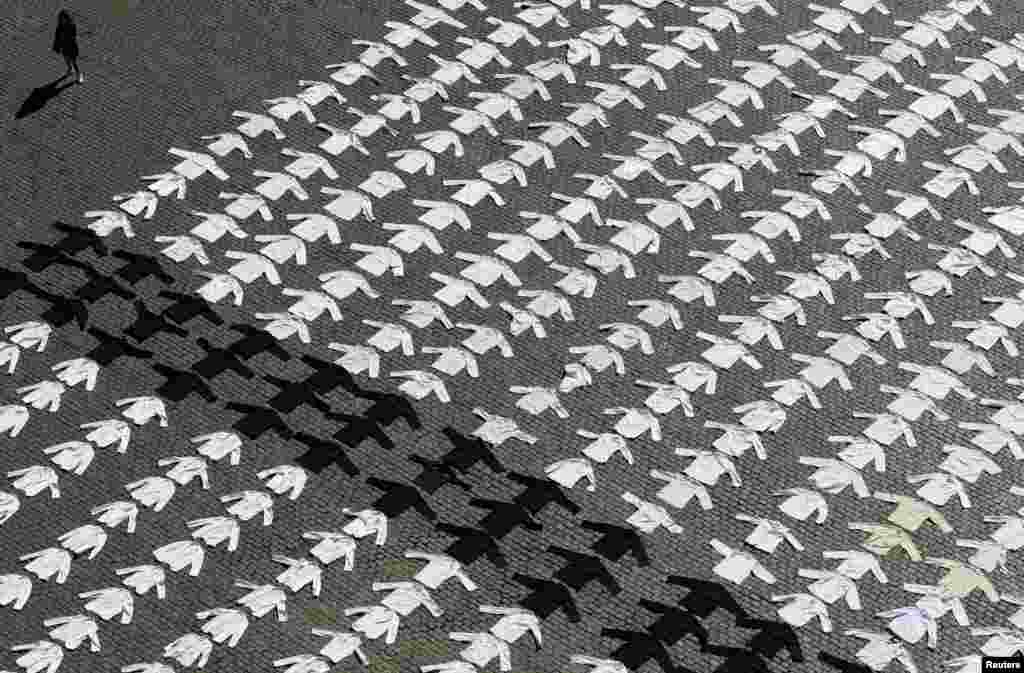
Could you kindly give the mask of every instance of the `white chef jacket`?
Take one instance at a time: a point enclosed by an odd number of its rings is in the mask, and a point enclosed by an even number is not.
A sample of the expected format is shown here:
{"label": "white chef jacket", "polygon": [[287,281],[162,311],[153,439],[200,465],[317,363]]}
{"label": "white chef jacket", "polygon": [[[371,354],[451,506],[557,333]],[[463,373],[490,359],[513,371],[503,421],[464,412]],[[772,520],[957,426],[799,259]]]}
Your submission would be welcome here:
{"label": "white chef jacket", "polygon": [[363,634],[367,638],[372,640],[384,636],[387,643],[392,643],[395,639],[400,621],[399,616],[391,609],[381,605],[377,605],[367,608],[350,608],[345,611],[346,615],[361,614],[357,619],[352,622],[351,627],[355,632]]}
{"label": "white chef jacket", "polygon": [[1002,627],[994,627],[990,628],[971,628],[971,636],[989,636],[988,640],[980,648],[982,653],[986,656],[1008,657],[1013,656],[1024,647],[1024,631]]}
{"label": "white chef jacket", "polygon": [[674,451],[677,455],[694,458],[694,460],[684,471],[686,475],[708,486],[715,486],[722,475],[729,474],[733,487],[739,487],[741,483],[740,477],[730,454],[721,451],[697,450],[678,448]]}
{"label": "white chef jacket", "polygon": [[804,551],[803,546],[788,527],[776,520],[772,520],[741,514],[734,514],[736,520],[754,523],[755,528],[744,541],[748,544],[771,555],[783,540],[787,541],[793,548],[799,551]]}
{"label": "white chef jacket", "polygon": [[480,668],[485,667],[493,658],[498,658],[500,671],[509,671],[511,667],[509,645],[503,640],[491,633],[475,633],[453,632],[448,635],[451,640],[470,643],[458,654],[462,659]]}
{"label": "white chef jacket", "polygon": [[753,556],[745,552],[734,549],[716,539],[712,539],[708,542],[716,551],[724,557],[712,569],[715,574],[738,584],[742,584],[752,574],[766,583],[773,584],[777,581],[774,575]]}
{"label": "white chef jacket", "polygon": [[253,155],[248,145],[243,137],[235,133],[225,132],[203,137],[211,142],[205,146],[215,154],[219,156],[227,156],[233,151],[239,151],[245,159],[251,159]]}
{"label": "white chef jacket", "polygon": [[747,345],[739,341],[732,339],[702,332],[698,332],[696,336],[703,340],[711,342],[711,346],[701,353],[702,357],[717,367],[728,369],[741,360],[748,366],[756,370],[762,369],[761,363],[751,352]]}
{"label": "white chef jacket", "polygon": [[322,283],[321,288],[338,299],[344,299],[360,290],[367,298],[375,299],[381,296],[369,284],[365,277],[357,272],[346,270],[340,270],[321,274],[317,279]]}
{"label": "white chef jacket", "polygon": [[899,661],[911,673],[917,673],[917,669],[909,652],[897,638],[884,633],[873,632],[858,630],[849,630],[844,632],[845,635],[853,635],[867,639],[868,643],[857,652],[856,657],[862,663],[875,671],[884,671],[893,660]]}
{"label": "white chef jacket", "polygon": [[242,220],[247,219],[253,215],[258,213],[263,221],[273,221],[273,214],[264,197],[258,194],[248,193],[235,193],[221,192],[219,198],[234,200],[225,207],[225,213],[234,218]]}
{"label": "white chef jacket", "polygon": [[827,519],[828,511],[827,501],[822,495],[813,490],[797,487],[774,492],[773,495],[787,497],[780,503],[779,509],[789,516],[800,521],[804,521],[817,512],[816,522],[821,525]]}
{"label": "white chef jacket", "polygon": [[327,159],[315,153],[302,151],[289,148],[283,148],[280,154],[295,158],[283,168],[286,172],[306,181],[318,172],[323,172],[324,177],[334,181],[339,177],[336,171]]}
{"label": "white chef jacket", "polygon": [[433,231],[423,225],[413,224],[406,224],[384,223],[381,227],[386,230],[397,232],[388,240],[388,244],[405,253],[414,253],[424,246],[434,254],[443,254],[444,250]]}
{"label": "white chef jacket", "polygon": [[479,606],[479,611],[486,614],[502,615],[500,619],[489,629],[490,633],[507,643],[514,643],[527,633],[531,633],[538,647],[542,646],[542,637],[539,617],[532,612],[518,607],[510,608],[491,606]]}
{"label": "white chef jacket", "polygon": [[254,176],[265,178],[262,182],[255,187],[256,192],[271,200],[278,200],[286,194],[290,193],[302,202],[310,199],[309,194],[305,191],[297,178],[291,174],[278,172],[257,170],[252,172]]}
{"label": "white chef jacket", "polygon": [[651,477],[667,482],[656,494],[658,498],[670,505],[683,510],[692,498],[696,497],[702,509],[706,511],[712,509],[713,505],[707,489],[702,483],[687,475],[674,472],[668,472],[660,470],[651,470],[649,473]]}
{"label": "white chef jacket", "polygon": [[296,297],[297,301],[288,308],[288,312],[293,314],[308,322],[313,322],[325,312],[329,314],[332,320],[339,321],[343,318],[336,301],[328,294],[316,291],[286,288],[281,292],[286,296]]}
{"label": "white chef jacket", "polygon": [[690,395],[686,388],[677,384],[666,384],[638,379],[635,383],[640,386],[655,389],[645,400],[644,404],[654,413],[664,415],[670,413],[681,405],[686,416],[693,417],[695,412],[690,399]]}
{"label": "white chef jacket", "polygon": [[848,486],[852,486],[856,494],[862,498],[869,497],[871,493],[860,471],[850,464],[832,459],[801,456],[798,460],[800,464],[813,466],[817,468],[808,478],[818,489],[827,493],[836,494],[842,493]]}
{"label": "white chef jacket", "polygon": [[517,439],[531,445],[539,441],[536,437],[521,430],[515,420],[488,412],[481,408],[477,407],[473,409],[474,414],[484,419],[484,423],[471,434],[497,446],[499,446],[509,439]]}
{"label": "white chef jacket", "polygon": [[183,160],[172,168],[172,170],[190,180],[194,180],[208,172],[222,181],[228,180],[228,174],[221,169],[214,158],[206,154],[176,148],[172,148],[167,151]]}
{"label": "white chef jacket", "polygon": [[585,298],[591,298],[595,293],[598,281],[596,276],[588,270],[565,266],[560,264],[552,263],[551,268],[564,274],[564,277],[554,285],[568,295],[573,296],[581,295]]}
{"label": "white chef jacket", "polygon": [[959,539],[955,541],[957,546],[976,550],[968,559],[968,563],[987,572],[992,572],[999,569],[1006,573],[1006,563],[1009,550],[995,540],[969,540]]}
{"label": "white chef jacket", "polygon": [[283,140],[286,136],[280,129],[275,120],[269,116],[241,111],[233,111],[231,116],[247,120],[237,127],[238,131],[251,138],[255,138],[264,133],[269,133],[277,140]]}
{"label": "white chef jacket", "polygon": [[593,491],[596,487],[596,481],[593,466],[587,458],[570,458],[557,461],[545,467],[545,474],[553,481],[569,489],[573,488],[582,479],[589,481],[588,490]]}
{"label": "white chef jacket", "polygon": [[935,616],[924,608],[915,606],[895,609],[877,613],[878,617],[889,619],[888,626],[891,631],[908,643],[916,644],[927,634],[929,647],[936,648],[938,637],[938,626]]}
{"label": "white chef jacket", "polygon": [[627,351],[638,346],[646,356],[654,353],[653,341],[647,331],[637,325],[626,323],[617,322],[600,325],[599,329],[612,331],[607,338],[607,341],[621,350]]}
{"label": "white chef jacket", "polygon": [[628,439],[634,439],[648,432],[654,441],[661,441],[662,437],[660,420],[647,409],[620,407],[615,407],[601,411],[606,415],[622,415],[614,427],[615,431]]}
{"label": "white chef jacket", "polygon": [[826,440],[833,443],[842,443],[846,445],[837,453],[837,457],[853,466],[859,470],[865,469],[868,465],[873,463],[876,472],[885,472],[886,464],[885,448],[871,439],[861,436],[854,437],[842,436],[831,436]]}
{"label": "white chef jacket", "polygon": [[354,654],[361,660],[365,660],[365,656],[361,649],[362,640],[358,635],[347,632],[333,632],[329,633],[315,633],[318,635],[330,635],[331,640],[319,650],[319,654],[327,658],[334,663],[339,663]]}
{"label": "white chef jacket", "polygon": [[818,332],[818,337],[836,340],[825,352],[828,356],[845,365],[852,365],[863,356],[867,356],[880,365],[887,361],[863,338],[856,335],[828,332]]}
{"label": "white chef jacket", "polygon": [[371,173],[363,182],[358,185],[359,189],[372,195],[378,198],[383,198],[392,193],[407,188],[403,180],[398,176],[391,172],[378,170]]}
{"label": "white chef jacket", "polygon": [[378,246],[353,243],[349,246],[352,251],[365,253],[363,257],[356,261],[355,265],[370,274],[379,277],[390,271],[394,277],[400,277],[404,275],[404,262],[399,252],[387,246]]}
{"label": "white chef jacket", "polygon": [[293,259],[297,265],[302,266],[307,263],[307,250],[304,241],[296,236],[284,234],[285,235],[258,235],[253,239],[257,242],[265,244],[258,252],[278,264],[285,264]]}
{"label": "white chef jacket", "polygon": [[372,201],[367,195],[354,190],[340,189],[329,187],[321,187],[321,193],[335,195],[335,198],[323,206],[324,209],[339,219],[350,222],[361,214],[368,220],[374,220]]}
{"label": "white chef jacket", "polygon": [[411,356],[415,354],[412,335],[407,328],[399,324],[365,320],[361,321],[367,325],[379,329],[376,333],[366,339],[366,343],[382,352],[390,352],[400,347],[406,356]]}
{"label": "white chef jacket", "polygon": [[453,577],[459,581],[467,591],[475,591],[477,586],[468,576],[459,561],[447,555],[408,551],[403,555],[408,558],[423,560],[428,563],[415,574],[413,579],[429,589],[437,589],[445,582]]}
{"label": "white chef jacket", "polygon": [[656,299],[647,299],[645,300],[629,300],[626,305],[642,308],[636,317],[643,322],[653,327],[658,328],[670,322],[675,330],[681,330],[683,326],[679,310],[671,303]]}
{"label": "white chef jacket", "polygon": [[715,393],[717,385],[717,373],[712,367],[699,362],[682,362],[665,368],[668,372],[674,374],[673,382],[681,386],[690,392],[695,392],[703,387],[706,394],[711,395]]}
{"label": "white chef jacket", "polygon": [[483,287],[490,287],[500,278],[514,287],[520,287],[522,283],[511,267],[503,261],[494,257],[461,252],[455,252],[455,258],[471,263],[459,273],[463,277]]}
{"label": "white chef jacket", "polygon": [[516,293],[521,297],[527,297],[531,299],[526,308],[533,313],[542,317],[549,318],[557,314],[566,322],[574,321],[574,316],[571,304],[567,297],[553,290],[520,290]]}
{"label": "white chef jacket", "polygon": [[443,610],[432,597],[425,586],[417,582],[381,582],[372,584],[373,591],[392,591],[379,602],[402,617],[413,613],[418,607],[425,607],[435,618],[443,615]]}
{"label": "white chef jacket", "polygon": [[436,299],[451,307],[457,306],[468,299],[481,308],[487,308],[491,305],[472,281],[450,276],[436,272],[431,272],[430,278],[445,285],[433,294]]}
{"label": "white chef jacket", "polygon": [[959,498],[961,506],[965,508],[970,508],[971,502],[964,485],[955,475],[943,472],[907,476],[907,482],[914,484],[924,482],[923,486],[916,491],[919,497],[937,506],[944,506],[955,495]]}
{"label": "white chef jacket", "polygon": [[495,254],[512,263],[519,263],[531,254],[535,254],[546,262],[551,262],[554,258],[542,248],[537,241],[530,236],[523,234],[488,232],[487,238],[503,242],[494,250]]}
{"label": "white chef jacket", "polygon": [[592,440],[581,452],[590,459],[601,464],[608,462],[615,453],[621,453],[623,457],[629,464],[633,465],[633,457],[626,439],[617,433],[595,433],[582,429],[576,429],[576,435]]}
{"label": "white chef jacket", "polygon": [[991,538],[1008,549],[1013,551],[1024,548],[1024,508],[1021,509],[1016,516],[984,516],[983,520],[987,523],[997,523],[1002,525],[990,534]]}
{"label": "white chef jacket", "polygon": [[497,347],[504,358],[514,357],[514,352],[506,337],[499,329],[484,325],[475,325],[468,323],[456,323],[456,327],[469,330],[474,332],[460,342],[467,348],[478,355],[482,355]]}
{"label": "white chef jacket", "polygon": [[788,601],[785,605],[778,609],[777,613],[783,621],[797,627],[806,625],[816,617],[819,619],[822,631],[826,633],[832,632],[833,628],[828,612],[827,605],[815,596],[808,594],[790,594],[772,597],[773,602]]}
{"label": "white chef jacket", "polygon": [[831,571],[827,570],[799,569],[797,574],[801,577],[814,580],[808,587],[809,592],[826,603],[831,605],[842,599],[851,610],[861,610],[861,603],[857,586],[853,578],[836,570]]}
{"label": "white chef jacket", "polygon": [[627,518],[626,522],[645,533],[654,533],[659,527],[664,526],[670,533],[679,534],[683,532],[682,527],[675,522],[665,508],[651,502],[643,500],[631,493],[627,492],[622,494],[622,499],[636,507],[636,511]]}
{"label": "white chef jacket", "polygon": [[476,378],[480,375],[476,358],[470,351],[457,347],[423,347],[420,352],[438,354],[438,358],[432,363],[431,367],[450,376],[454,376],[465,370],[470,377]]}
{"label": "white chef jacket", "polygon": [[244,294],[243,288],[236,277],[226,274],[212,274],[206,275],[205,272],[199,272],[209,279],[195,291],[207,301],[215,304],[229,295],[233,296],[233,301],[236,306],[241,305]]}
{"label": "white chef jacket", "polygon": [[143,190],[132,193],[124,193],[115,195],[112,199],[116,202],[120,202],[118,206],[128,213],[134,216],[143,215],[144,219],[151,219],[154,215],[160,198],[153,191]]}
{"label": "white chef jacket", "polygon": [[223,254],[229,259],[235,259],[240,260],[227,269],[228,274],[247,284],[264,277],[272,285],[281,285],[281,278],[278,274],[278,270],[271,259],[265,256],[251,252],[242,252],[229,250]]}
{"label": "white chef jacket", "polygon": [[386,542],[388,527],[388,519],[384,514],[376,510],[369,509],[357,511],[343,509],[343,513],[354,518],[342,528],[343,532],[355,538],[360,539],[375,534],[375,543],[379,546]]}
{"label": "white chef jacket", "polygon": [[220,240],[225,234],[229,233],[236,238],[246,238],[248,235],[231,216],[221,213],[208,213],[197,211],[189,211],[192,215],[203,218],[203,221],[193,227],[190,233],[211,243]]}
{"label": "white chef jacket", "polygon": [[888,579],[881,567],[879,560],[876,556],[866,551],[856,550],[849,550],[845,551],[822,551],[822,556],[827,559],[842,560],[834,571],[849,577],[855,580],[860,579],[869,572],[881,583],[887,583]]}
{"label": "white chef jacket", "polygon": [[418,370],[391,371],[390,377],[406,379],[397,388],[414,399],[423,399],[432,394],[436,395],[441,402],[450,402],[451,398],[443,381],[435,374]]}

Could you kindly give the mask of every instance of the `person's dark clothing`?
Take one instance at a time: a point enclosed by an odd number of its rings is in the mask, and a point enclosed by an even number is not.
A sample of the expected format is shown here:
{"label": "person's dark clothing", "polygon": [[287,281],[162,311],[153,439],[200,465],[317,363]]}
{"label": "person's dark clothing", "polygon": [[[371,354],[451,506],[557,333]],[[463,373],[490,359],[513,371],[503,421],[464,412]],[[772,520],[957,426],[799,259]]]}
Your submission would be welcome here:
{"label": "person's dark clothing", "polygon": [[501,474],[506,472],[505,468],[496,457],[490,444],[478,438],[469,437],[450,427],[445,427],[442,432],[452,444],[452,448],[441,459],[461,473],[465,473],[478,463],[482,462],[494,472]]}
{"label": "person's dark clothing", "polygon": [[331,361],[304,354],[300,360],[315,372],[304,379],[304,383],[310,386],[318,393],[325,394],[340,388],[352,393],[361,391],[351,373],[343,367]]}
{"label": "person's dark clothing", "polygon": [[55,34],[52,50],[70,61],[74,61],[78,58],[79,52],[79,47],[77,41],[77,28],[72,20],[69,18],[65,21],[59,21]]}
{"label": "person's dark clothing", "polygon": [[690,591],[685,597],[677,601],[680,606],[692,613],[699,619],[706,619],[719,608],[731,613],[738,620],[749,620],[750,618],[746,610],[740,606],[731,592],[723,585],[712,581],[673,575],[666,579],[667,583],[686,588]]}
{"label": "person's dark clothing", "polygon": [[414,509],[425,518],[431,521],[436,520],[438,515],[429,505],[419,490],[409,484],[373,477],[365,479],[367,484],[384,492],[373,504],[373,508],[383,513],[390,518],[398,517],[410,509]]}
{"label": "person's dark clothing", "polygon": [[139,359],[148,359],[153,357],[155,353],[137,346],[126,339],[116,336],[98,328],[88,328],[87,333],[97,339],[99,343],[85,356],[101,366],[106,366],[111,364],[121,357],[131,357]]}
{"label": "person's dark clothing", "polygon": [[16,246],[31,253],[21,261],[22,266],[34,273],[39,273],[44,271],[51,266],[62,262],[67,256],[65,252],[55,245],[30,241],[21,241],[16,243]]}
{"label": "person's dark clothing", "polygon": [[511,578],[532,592],[519,602],[520,606],[535,613],[540,619],[545,619],[560,609],[564,611],[570,622],[577,623],[581,621],[581,617],[576,605],[572,592],[565,585],[552,580],[539,578],[517,573]]}
{"label": "person's dark clothing", "polygon": [[621,592],[622,588],[599,557],[577,552],[553,545],[547,548],[548,553],[559,556],[566,560],[566,564],[555,573],[552,577],[568,586],[575,591],[580,591],[592,582],[600,582],[611,594],[617,594]]}
{"label": "person's dark clothing", "polygon": [[415,454],[408,457],[410,461],[415,462],[423,468],[422,472],[414,478],[413,483],[420,489],[429,494],[433,494],[446,485],[453,485],[467,491],[472,490],[472,486],[461,479],[452,466],[441,460],[434,460]]}
{"label": "person's dark clothing", "polygon": [[39,319],[57,328],[62,327],[72,322],[76,323],[80,329],[85,329],[89,323],[89,311],[87,303],[75,297],[67,297],[46,291],[37,287],[31,291],[34,295],[48,303],[49,307],[40,314]]}
{"label": "person's dark clothing", "polygon": [[456,538],[455,542],[451,543],[445,551],[446,554],[467,565],[472,563],[483,557],[487,557],[496,567],[503,568],[507,567],[508,562],[503,553],[497,540],[486,531],[472,527],[459,526],[442,522],[434,524],[436,530]]}
{"label": "person's dark clothing", "polygon": [[600,538],[590,545],[590,549],[611,562],[619,562],[627,553],[632,553],[639,566],[646,566],[651,563],[642,536],[635,528],[600,522],[590,521],[583,521],[580,525],[584,528],[600,534]]}
{"label": "person's dark clothing", "polygon": [[325,413],[327,419],[340,421],[346,424],[332,436],[340,442],[352,448],[356,448],[368,439],[374,439],[381,448],[392,451],[395,447],[394,441],[387,434],[382,427],[372,420],[359,415],[352,415],[335,412]]}
{"label": "person's dark clothing", "polygon": [[135,298],[135,293],[125,287],[114,278],[106,275],[94,269],[90,266],[72,259],[75,267],[81,269],[88,276],[88,280],[74,291],[78,298],[90,304],[99,301],[109,294],[114,295],[129,301]]}
{"label": "person's dark clothing", "polygon": [[227,409],[245,415],[233,424],[232,428],[253,440],[260,438],[267,431],[273,431],[283,439],[289,439],[294,433],[282,417],[272,408],[236,402],[230,402],[224,405]]}
{"label": "person's dark clothing", "polygon": [[175,302],[164,309],[161,314],[166,316],[173,322],[179,325],[185,324],[196,318],[201,318],[216,326],[222,325],[225,321],[210,306],[204,299],[196,295],[165,290],[158,293],[159,297],[172,300]]}
{"label": "person's dark clothing", "polygon": [[338,443],[329,441],[305,432],[297,432],[292,439],[305,445],[308,450],[295,459],[296,463],[314,474],[319,474],[331,464],[335,464],[349,476],[357,476],[360,471],[350,458],[344,446]]}
{"label": "person's dark clothing", "polygon": [[137,342],[141,343],[160,333],[168,333],[183,338],[189,335],[188,331],[173,324],[163,316],[150,310],[142,300],[135,300],[134,306],[136,313],[136,320],[123,330],[124,334]]}
{"label": "person's dark clothing", "polygon": [[768,620],[752,619],[754,620],[739,620],[737,625],[745,629],[757,629],[757,633],[747,642],[747,647],[766,659],[774,659],[783,650],[787,651],[792,662],[801,663],[805,661],[799,637],[792,626],[783,622]]}
{"label": "person's dark clothing", "polygon": [[473,498],[467,503],[471,506],[487,510],[489,513],[476,523],[497,539],[504,538],[518,528],[522,527],[536,531],[542,530],[542,525],[534,519],[532,513],[523,507],[519,503],[479,498]]}
{"label": "person's dark clothing", "polygon": [[165,271],[162,264],[158,258],[152,256],[133,253],[122,250],[113,252],[113,256],[128,262],[114,273],[132,285],[153,276],[166,285],[171,285],[174,281],[174,277]]}
{"label": "person's dark clothing", "polygon": [[30,241],[21,241],[15,245],[32,253],[21,261],[23,267],[35,273],[41,273],[53,266],[80,267],[85,264],[55,245]]}
{"label": "person's dark clothing", "polygon": [[365,399],[372,399],[373,403],[362,414],[385,427],[390,427],[399,419],[403,419],[411,430],[421,429],[422,425],[413,404],[404,396],[391,393],[383,393],[363,391],[359,396]]}
{"label": "person's dark clothing", "polygon": [[108,248],[102,237],[90,228],[67,224],[58,220],[51,225],[65,235],[53,245],[53,246],[73,256],[88,249],[92,250],[96,256],[103,257],[109,254]]}
{"label": "person's dark clothing", "polygon": [[714,673],[771,673],[771,669],[763,658],[756,652],[749,649],[716,645],[712,645],[705,649],[709,653],[726,659],[718,667],[714,669]]}
{"label": "person's dark clothing", "polygon": [[14,271],[4,268],[0,268],[0,300],[7,298],[16,291],[21,290],[38,295],[39,288],[33,283],[28,274],[20,271]]}
{"label": "person's dark clothing", "polygon": [[609,638],[623,642],[610,654],[610,658],[620,662],[629,670],[637,670],[647,662],[653,660],[659,664],[664,672],[671,673],[681,670],[673,661],[664,644],[652,634],[647,632],[622,629],[604,628],[601,632],[602,637]]}
{"label": "person's dark clothing", "polygon": [[527,488],[516,496],[515,501],[533,514],[537,514],[550,504],[560,505],[574,515],[581,511],[581,507],[570,499],[560,485],[549,479],[543,479],[515,472],[508,472],[507,477],[527,487]]}
{"label": "person's dark clothing", "polygon": [[263,375],[263,379],[280,390],[266,402],[267,404],[279,412],[287,414],[292,412],[304,405],[308,405],[322,412],[330,412],[330,406],[318,397],[316,387],[310,385],[304,381],[291,381],[270,375]]}
{"label": "person's dark clothing", "polygon": [[156,394],[161,398],[175,402],[181,402],[194,394],[200,396],[208,402],[213,402],[217,400],[217,396],[204,380],[197,374],[191,371],[177,369],[162,363],[154,363],[151,368],[166,379],[156,389]]}
{"label": "person's dark clothing", "polygon": [[835,655],[821,651],[818,656],[818,660],[830,667],[843,673],[873,673],[871,668],[857,662],[852,662],[842,659]]}
{"label": "person's dark clothing", "polygon": [[211,380],[227,371],[232,371],[243,378],[248,380],[254,378],[255,374],[231,349],[215,347],[206,338],[199,338],[196,342],[199,347],[206,351],[206,355],[191,365],[191,369],[204,379]]}
{"label": "person's dark clothing", "polygon": [[706,649],[709,644],[709,633],[706,627],[691,613],[679,607],[645,599],[640,599],[637,604],[647,611],[660,615],[657,619],[646,627],[647,631],[669,647],[673,646],[689,634],[695,636],[702,649]]}
{"label": "person's dark clothing", "polygon": [[267,353],[282,362],[291,360],[291,354],[278,342],[276,338],[265,330],[246,324],[232,324],[229,329],[242,335],[242,338],[229,345],[228,349],[240,358],[246,361],[262,353]]}

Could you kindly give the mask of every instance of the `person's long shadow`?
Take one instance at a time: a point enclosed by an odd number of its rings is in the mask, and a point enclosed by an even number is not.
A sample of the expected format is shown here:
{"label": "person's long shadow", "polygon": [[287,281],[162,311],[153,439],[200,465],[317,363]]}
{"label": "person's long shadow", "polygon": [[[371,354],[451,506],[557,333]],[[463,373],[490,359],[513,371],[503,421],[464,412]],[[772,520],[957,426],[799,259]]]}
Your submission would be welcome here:
{"label": "person's long shadow", "polygon": [[34,89],[23,103],[15,115],[15,119],[21,119],[30,115],[42,109],[51,100],[59,95],[65,89],[75,84],[76,80],[70,77],[62,77],[54,81]]}

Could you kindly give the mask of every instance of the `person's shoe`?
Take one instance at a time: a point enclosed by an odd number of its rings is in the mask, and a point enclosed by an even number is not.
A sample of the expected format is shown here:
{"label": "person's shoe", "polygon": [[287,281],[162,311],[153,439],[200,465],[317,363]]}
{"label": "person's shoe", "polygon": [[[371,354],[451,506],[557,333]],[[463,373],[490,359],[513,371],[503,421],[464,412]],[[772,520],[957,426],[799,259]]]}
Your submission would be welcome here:
{"label": "person's shoe", "polygon": [[80,73],[79,74],[77,79],[77,83],[81,84],[82,83],[85,81],[84,75]]}

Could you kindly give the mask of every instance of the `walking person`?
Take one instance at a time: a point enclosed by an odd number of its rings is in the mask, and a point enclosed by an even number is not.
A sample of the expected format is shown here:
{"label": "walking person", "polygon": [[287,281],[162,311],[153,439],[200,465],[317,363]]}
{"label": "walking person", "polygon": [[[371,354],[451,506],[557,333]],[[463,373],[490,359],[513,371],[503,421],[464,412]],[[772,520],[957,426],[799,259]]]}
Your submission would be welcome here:
{"label": "walking person", "polygon": [[66,10],[60,10],[58,17],[58,23],[55,33],[53,51],[63,56],[67,67],[67,72],[61,79],[68,77],[75,73],[78,84],[84,82],[84,77],[80,70],[77,62],[79,51],[77,40],[77,29],[71,14]]}

